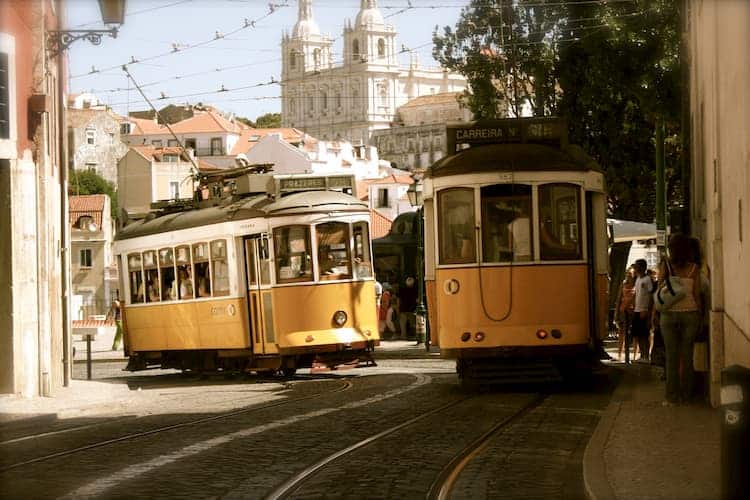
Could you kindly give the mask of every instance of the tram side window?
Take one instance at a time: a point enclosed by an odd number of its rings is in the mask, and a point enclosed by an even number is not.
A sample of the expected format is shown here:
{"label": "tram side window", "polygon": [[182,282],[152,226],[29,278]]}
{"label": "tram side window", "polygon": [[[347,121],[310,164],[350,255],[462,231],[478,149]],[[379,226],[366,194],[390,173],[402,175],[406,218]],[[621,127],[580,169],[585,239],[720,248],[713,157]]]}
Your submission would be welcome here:
{"label": "tram side window", "polygon": [[368,226],[368,222],[358,222],[353,225],[354,245],[354,259],[356,272],[358,278],[369,278],[373,276],[372,265],[370,253],[370,243]]}
{"label": "tram side window", "polygon": [[350,249],[350,241],[349,224],[344,222],[330,222],[317,225],[316,229],[318,248],[318,261],[320,280],[343,279],[352,277]]}
{"label": "tram side window", "polygon": [[297,225],[277,228],[273,230],[277,283],[286,283],[312,280],[312,262],[310,238],[310,227]]}
{"label": "tram side window", "polygon": [[194,290],[191,261],[190,248],[188,245],[184,245],[176,247],[176,256],[178,283],[178,296],[180,300],[189,299],[194,298]]}
{"label": "tram side window", "polygon": [[440,191],[438,199],[439,221],[440,264],[459,264],[472,263],[476,261],[475,239],[474,232],[474,190],[470,188],[454,188]]}
{"label": "tram side window", "polygon": [[580,233],[580,189],[577,185],[565,184],[547,184],[539,186],[539,225],[541,260],[575,260],[582,258],[582,247]]}
{"label": "tram side window", "polygon": [[226,240],[215,240],[210,243],[213,284],[213,296],[226,296],[230,294],[229,269],[227,259],[227,245]]}
{"label": "tram side window", "polygon": [[131,303],[143,303],[145,294],[144,284],[142,270],[142,261],[140,253],[128,254],[128,266]]}
{"label": "tram side window", "polygon": [[160,284],[156,251],[148,251],[143,253],[143,265],[145,276],[145,296],[146,302],[158,302],[161,300],[160,289]]}
{"label": "tram side window", "polygon": [[177,298],[177,285],[175,278],[174,259],[173,248],[163,248],[158,251],[159,261],[159,266],[161,278],[161,295],[163,301],[174,300]]}
{"label": "tram side window", "polygon": [[192,246],[193,254],[193,274],[195,282],[195,286],[197,293],[197,297],[211,297],[211,291],[208,243],[197,243]]}
{"label": "tram side window", "polygon": [[498,184],[481,187],[482,234],[482,248],[483,262],[531,261],[533,255],[531,214],[532,196],[530,186],[519,184]]}

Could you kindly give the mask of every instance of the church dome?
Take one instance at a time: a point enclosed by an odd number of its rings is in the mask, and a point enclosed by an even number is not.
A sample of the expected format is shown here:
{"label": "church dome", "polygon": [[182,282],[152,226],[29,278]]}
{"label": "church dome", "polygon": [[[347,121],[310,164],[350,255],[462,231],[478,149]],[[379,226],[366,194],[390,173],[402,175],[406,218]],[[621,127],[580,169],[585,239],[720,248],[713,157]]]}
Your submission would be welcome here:
{"label": "church dome", "polygon": [[313,19],[305,19],[303,20],[299,20],[295,25],[292,34],[292,38],[306,38],[312,35],[320,35],[320,30],[318,26]]}
{"label": "church dome", "polygon": [[355,27],[365,26],[369,25],[380,26],[384,25],[384,19],[378,8],[373,6],[374,2],[373,2],[366,8],[361,9],[356,18],[355,23]]}

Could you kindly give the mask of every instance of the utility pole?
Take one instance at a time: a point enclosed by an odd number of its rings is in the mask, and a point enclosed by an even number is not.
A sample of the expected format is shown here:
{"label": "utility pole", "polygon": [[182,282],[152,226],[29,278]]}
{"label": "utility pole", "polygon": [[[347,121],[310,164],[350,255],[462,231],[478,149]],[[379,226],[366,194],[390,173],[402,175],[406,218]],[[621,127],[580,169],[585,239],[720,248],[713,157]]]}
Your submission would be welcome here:
{"label": "utility pole", "polygon": [[664,153],[664,123],[663,119],[660,115],[656,120],[655,136],[656,164],[656,215],[657,245],[660,252],[664,252],[666,245],[666,191],[665,176]]}

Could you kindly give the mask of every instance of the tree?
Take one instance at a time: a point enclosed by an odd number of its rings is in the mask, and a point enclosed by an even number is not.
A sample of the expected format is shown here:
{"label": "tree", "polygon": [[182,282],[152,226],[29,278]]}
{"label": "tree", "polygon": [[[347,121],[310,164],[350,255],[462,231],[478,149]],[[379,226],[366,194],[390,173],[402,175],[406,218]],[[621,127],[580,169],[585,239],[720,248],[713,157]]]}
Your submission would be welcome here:
{"label": "tree", "polygon": [[111,205],[111,213],[113,217],[117,217],[117,207],[118,205],[117,192],[113,184],[102,177],[93,170],[80,170],[70,169],[69,176],[70,180],[68,190],[68,195],[82,195],[105,194],[110,197]]}
{"label": "tree", "polygon": [[281,128],[281,113],[267,113],[258,117],[254,122],[248,118],[242,117],[237,117],[237,120],[253,128]]}
{"label": "tree", "polygon": [[267,113],[256,118],[255,125],[256,128],[281,128],[281,113]]}
{"label": "tree", "polygon": [[[434,55],[443,65],[466,76],[472,91],[466,95],[466,102],[477,118],[492,118],[518,114],[526,104],[537,117],[555,114],[568,118],[571,142],[579,144],[605,169],[608,185],[610,214],[616,217],[652,221],[654,214],[654,131],[657,123],[663,121],[667,128],[665,153],[668,165],[678,166],[682,147],[680,123],[680,14],[676,0],[634,0],[630,2],[585,2],[550,0],[503,0],[490,5],[484,0],[473,0],[462,12],[455,29],[445,27],[442,35],[434,34]],[[672,176],[668,197],[679,204],[677,176]]]}

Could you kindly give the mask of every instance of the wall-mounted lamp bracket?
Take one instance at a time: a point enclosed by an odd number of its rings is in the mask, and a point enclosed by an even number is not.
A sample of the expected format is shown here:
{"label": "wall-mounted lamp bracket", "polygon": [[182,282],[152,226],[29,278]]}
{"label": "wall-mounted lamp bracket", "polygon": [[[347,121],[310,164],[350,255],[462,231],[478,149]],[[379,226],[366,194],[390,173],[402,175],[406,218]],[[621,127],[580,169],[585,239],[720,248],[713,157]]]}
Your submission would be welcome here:
{"label": "wall-mounted lamp bracket", "polygon": [[70,45],[74,42],[81,39],[85,39],[94,45],[100,45],[104,34],[113,38],[117,38],[118,28],[114,27],[107,30],[48,30],[46,39],[47,49],[50,57],[54,57],[63,51],[67,50]]}

